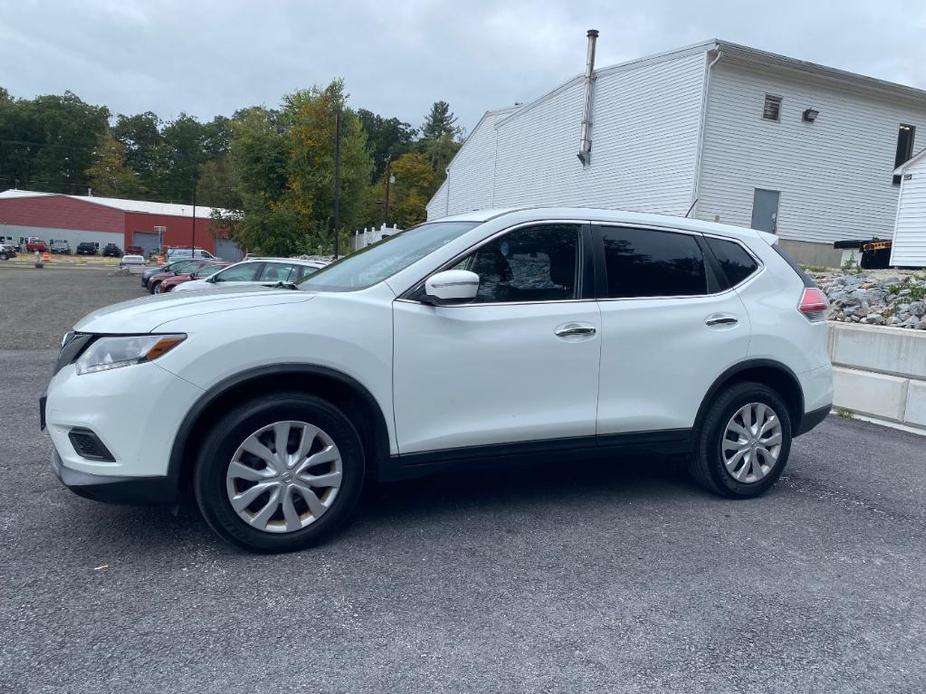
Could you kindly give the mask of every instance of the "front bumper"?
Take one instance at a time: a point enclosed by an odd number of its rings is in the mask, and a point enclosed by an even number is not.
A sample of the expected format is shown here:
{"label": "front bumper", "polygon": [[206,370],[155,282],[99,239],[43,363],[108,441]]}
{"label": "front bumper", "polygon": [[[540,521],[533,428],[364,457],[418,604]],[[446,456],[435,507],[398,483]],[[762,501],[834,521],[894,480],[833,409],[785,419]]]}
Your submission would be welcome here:
{"label": "front bumper", "polygon": [[[91,374],[77,375],[74,363],[68,363],[59,370],[49,384],[44,410],[47,428],[60,461],[61,475],[65,471],[118,480],[126,478],[143,479],[166,477],[169,473],[169,457],[176,435],[190,409],[202,394],[202,390],[153,363],[140,364]],[[89,459],[77,451],[70,437],[71,432],[81,429],[91,431],[111,455],[109,460]]]}
{"label": "front bumper", "polygon": [[92,474],[69,469],[64,466],[56,449],[52,457],[52,467],[59,480],[71,491],[82,497],[96,501],[120,504],[159,505],[174,505],[178,499],[178,490],[177,481],[166,476],[150,477],[127,477]]}

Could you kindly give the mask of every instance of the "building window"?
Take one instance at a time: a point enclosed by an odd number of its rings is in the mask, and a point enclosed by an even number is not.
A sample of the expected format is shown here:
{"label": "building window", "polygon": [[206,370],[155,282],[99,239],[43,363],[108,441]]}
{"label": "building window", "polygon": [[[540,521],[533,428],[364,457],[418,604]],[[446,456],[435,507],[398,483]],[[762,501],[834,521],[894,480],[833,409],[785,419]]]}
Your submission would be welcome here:
{"label": "building window", "polygon": [[[915,127],[911,125],[901,124],[898,133],[895,158],[895,169],[905,163],[912,157],[915,133]],[[892,181],[894,185],[899,185],[901,181],[901,175],[894,175]]]}
{"label": "building window", "polygon": [[769,120],[776,121],[780,121],[780,114],[782,99],[781,97],[766,94],[765,97],[763,113],[763,118]]}

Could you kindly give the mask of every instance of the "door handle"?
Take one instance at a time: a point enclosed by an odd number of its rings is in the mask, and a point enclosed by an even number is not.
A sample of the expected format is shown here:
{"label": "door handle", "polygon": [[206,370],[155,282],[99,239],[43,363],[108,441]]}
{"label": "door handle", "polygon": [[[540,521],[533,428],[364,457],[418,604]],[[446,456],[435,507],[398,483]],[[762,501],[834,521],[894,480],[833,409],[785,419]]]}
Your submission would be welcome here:
{"label": "door handle", "polygon": [[738,319],[734,316],[730,314],[712,314],[705,319],[705,325],[711,327],[729,325],[735,325],[738,323]]}
{"label": "door handle", "polygon": [[558,337],[562,338],[577,337],[586,337],[595,335],[597,331],[595,327],[589,324],[575,323],[567,323],[557,327],[553,333]]}

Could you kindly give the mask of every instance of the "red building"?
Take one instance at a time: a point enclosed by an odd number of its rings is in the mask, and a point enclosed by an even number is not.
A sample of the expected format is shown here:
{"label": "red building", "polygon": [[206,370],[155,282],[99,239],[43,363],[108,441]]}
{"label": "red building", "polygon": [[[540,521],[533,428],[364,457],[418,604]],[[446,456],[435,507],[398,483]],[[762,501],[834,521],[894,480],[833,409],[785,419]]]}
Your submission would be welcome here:
{"label": "red building", "polygon": [[228,238],[227,228],[216,228],[212,218],[213,208],[196,206],[194,218],[192,206],[188,205],[55,194],[11,189],[0,193],[0,240],[19,242],[28,237],[37,237],[48,242],[55,240],[68,241],[73,252],[80,242],[97,242],[101,250],[107,243],[113,243],[123,250],[129,246],[140,246],[147,255],[171,246],[203,248],[222,258],[237,260],[243,255],[236,244]]}

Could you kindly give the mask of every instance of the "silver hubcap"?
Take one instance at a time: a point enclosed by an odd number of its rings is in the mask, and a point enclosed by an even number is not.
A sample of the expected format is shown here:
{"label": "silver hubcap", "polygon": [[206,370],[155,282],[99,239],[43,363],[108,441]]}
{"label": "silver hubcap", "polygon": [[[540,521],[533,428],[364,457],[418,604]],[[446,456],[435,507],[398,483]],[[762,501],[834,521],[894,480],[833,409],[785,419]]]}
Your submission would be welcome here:
{"label": "silver hubcap", "polygon": [[733,478],[742,483],[754,483],[765,477],[775,465],[781,450],[782,432],[780,420],[774,410],[766,404],[755,402],[741,407],[730,419],[725,430],[722,443],[722,454],[726,468]]}
{"label": "silver hubcap", "polygon": [[226,490],[231,506],[243,520],[253,527],[265,532],[284,533],[297,531],[313,523],[332,506],[342,481],[342,463],[339,451],[333,440],[322,430],[311,424],[299,421],[281,421],[263,427],[246,438],[233,455],[226,472]]}

